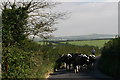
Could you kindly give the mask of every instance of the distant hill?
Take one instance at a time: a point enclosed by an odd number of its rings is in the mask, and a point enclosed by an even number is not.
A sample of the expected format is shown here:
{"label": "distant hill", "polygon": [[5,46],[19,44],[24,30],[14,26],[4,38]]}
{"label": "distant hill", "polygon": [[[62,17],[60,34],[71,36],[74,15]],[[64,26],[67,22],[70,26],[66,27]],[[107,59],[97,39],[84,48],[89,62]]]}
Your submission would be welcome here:
{"label": "distant hill", "polygon": [[[91,34],[89,35],[84,35],[74,36],[70,36],[56,37],[50,38],[50,40],[86,40],[99,39],[108,39],[115,38],[115,35],[113,34],[110,35],[106,34]],[[41,39],[39,38],[35,38],[34,41],[41,41]]]}
{"label": "distant hill", "polygon": [[115,38],[115,35],[111,35],[103,34],[93,34],[89,35],[85,35],[75,36],[71,36],[57,37],[51,38],[51,40],[85,40],[98,39],[102,39]]}

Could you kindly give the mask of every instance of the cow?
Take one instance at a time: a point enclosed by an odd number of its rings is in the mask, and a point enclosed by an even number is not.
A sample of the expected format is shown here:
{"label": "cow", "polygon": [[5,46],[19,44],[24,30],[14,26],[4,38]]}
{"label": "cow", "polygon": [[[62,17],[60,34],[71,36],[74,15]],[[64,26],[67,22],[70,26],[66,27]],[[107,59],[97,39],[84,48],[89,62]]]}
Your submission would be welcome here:
{"label": "cow", "polygon": [[65,54],[59,57],[56,61],[56,63],[54,71],[59,70],[57,69],[66,68],[64,69],[69,70],[73,69],[75,73],[81,72],[79,71],[81,70],[85,70],[91,67],[93,67],[93,63],[95,62],[95,55],[90,55],[78,53],[68,53],[70,54]]}
{"label": "cow", "polygon": [[72,62],[72,55],[70,54],[66,54],[66,59],[65,60],[66,66],[66,70],[70,70]]}
{"label": "cow", "polygon": [[72,61],[74,72],[76,73],[80,72],[80,69],[87,69],[87,65],[89,62],[89,58],[84,54],[74,54],[72,59],[74,60]]}
{"label": "cow", "polygon": [[90,55],[88,56],[89,58],[89,63],[87,64],[89,69],[93,69],[94,67],[94,63],[96,60],[96,59],[95,55]]}
{"label": "cow", "polygon": [[71,64],[72,59],[71,61],[72,55],[70,54],[65,54],[61,56],[56,60],[55,65],[54,71],[56,71],[62,67],[64,67],[61,65],[64,65],[65,69],[66,69],[70,70]]}

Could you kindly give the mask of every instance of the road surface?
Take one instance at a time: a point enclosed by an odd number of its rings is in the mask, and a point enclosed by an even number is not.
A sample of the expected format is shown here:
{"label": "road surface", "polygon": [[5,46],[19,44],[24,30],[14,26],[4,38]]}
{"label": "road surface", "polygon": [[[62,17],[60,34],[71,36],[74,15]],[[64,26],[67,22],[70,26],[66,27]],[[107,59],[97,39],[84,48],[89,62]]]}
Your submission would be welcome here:
{"label": "road surface", "polygon": [[115,80],[117,79],[113,79],[113,78],[102,73],[98,70],[97,65],[99,58],[98,56],[97,59],[98,60],[96,60],[94,69],[90,70],[86,70],[82,71],[79,73],[74,73],[74,71],[67,71],[64,69],[62,69],[56,72],[50,74],[50,76],[49,76],[48,80],[56,80],[54,79],[61,80],[65,80],[63,79],[72,80]]}

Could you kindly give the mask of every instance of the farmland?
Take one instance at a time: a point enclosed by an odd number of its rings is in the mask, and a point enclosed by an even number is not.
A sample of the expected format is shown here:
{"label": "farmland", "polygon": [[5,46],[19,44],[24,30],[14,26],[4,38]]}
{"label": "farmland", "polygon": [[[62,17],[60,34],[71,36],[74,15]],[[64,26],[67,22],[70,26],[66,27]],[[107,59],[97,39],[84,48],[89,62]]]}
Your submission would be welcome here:
{"label": "farmland", "polygon": [[108,42],[110,40],[87,40],[85,41],[72,41],[62,42],[60,43],[65,43],[69,44],[82,46],[86,45],[91,46],[95,46],[101,48],[105,45],[104,44]]}
{"label": "farmland", "polygon": [[[67,44],[81,46],[85,46],[85,45],[98,47],[101,48],[105,45],[104,44],[108,42],[110,40],[85,40],[81,41],[49,41],[52,42],[52,45],[63,44]],[[38,44],[43,45],[43,42],[41,41],[39,42],[38,43]],[[54,42],[54,43],[53,44],[53,42]]]}

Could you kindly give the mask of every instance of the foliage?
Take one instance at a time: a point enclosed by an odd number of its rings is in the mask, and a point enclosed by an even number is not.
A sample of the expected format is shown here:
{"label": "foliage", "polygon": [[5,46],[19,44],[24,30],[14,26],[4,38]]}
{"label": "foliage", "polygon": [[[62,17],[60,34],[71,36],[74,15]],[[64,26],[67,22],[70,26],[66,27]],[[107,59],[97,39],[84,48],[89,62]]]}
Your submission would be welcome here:
{"label": "foliage", "polygon": [[[8,2],[3,2],[2,11],[2,18],[3,30],[2,29],[3,36],[3,42],[5,45],[6,46],[12,45],[16,43],[20,43],[23,39],[24,40],[32,35],[33,36],[38,36],[44,39],[46,39],[52,36],[48,33],[51,33],[57,29],[52,26],[57,23],[57,19],[63,18],[61,17],[65,15],[64,13],[51,13],[51,11],[49,11],[49,7],[50,9],[51,7],[56,5],[57,3],[48,2],[44,1],[35,2],[35,0],[33,0],[26,2],[22,1],[24,2],[16,2],[18,1],[11,2],[10,3],[9,0],[8,1]],[[46,8],[48,9],[47,11],[45,10]]]}
{"label": "foliage", "polygon": [[[48,69],[52,67],[48,66],[53,64],[49,64],[52,62],[50,61],[49,60],[49,56],[47,56],[47,54],[52,55],[46,52],[42,52],[43,50],[47,48],[48,50],[51,50],[51,48],[48,49],[49,48],[45,47],[39,45],[34,42],[28,41],[24,41],[23,45],[21,46],[16,46],[4,48],[3,51],[4,55],[6,52],[6,54],[7,55],[3,56],[2,67],[2,77],[5,78],[34,78],[38,77],[36,78],[44,77],[45,73],[47,73],[47,71],[50,70]],[[7,72],[6,74],[6,65],[8,65]],[[4,61],[7,61],[7,64],[5,64],[6,62]],[[50,60],[52,60],[51,58]],[[48,61],[49,63],[47,63]],[[5,60],[6,59],[8,60]],[[45,63],[47,64],[44,64]]]}
{"label": "foliage", "polygon": [[[31,63],[30,59],[29,55],[30,57],[30,52],[26,52],[18,48],[14,47],[12,48],[5,48],[3,51],[3,53],[7,53],[5,52],[8,51],[6,56],[5,56],[3,56],[3,61],[2,70],[3,72],[2,73],[3,79],[4,77],[11,78],[19,78],[24,77],[24,78],[29,75],[30,71],[31,71],[30,66],[30,61]],[[5,70],[6,65],[8,65],[8,66],[7,70],[8,69],[6,74],[5,72],[6,68]],[[5,62],[6,57],[7,57],[7,64],[4,64]]]}
{"label": "foliage", "polygon": [[115,77],[119,77],[120,75],[120,37],[118,38],[114,38],[116,39],[111,40],[107,43],[105,45],[103,49],[102,50],[102,54],[99,64],[100,62],[99,67],[103,72],[110,74],[108,75],[111,75]]}
{"label": "foliage", "polygon": [[25,33],[25,25],[27,24],[27,20],[26,20],[28,16],[27,11],[22,8],[23,7],[15,8],[16,7],[15,3],[13,6],[12,4],[12,9],[6,8],[8,9],[4,9],[2,12],[2,22],[3,26],[2,31],[3,37],[2,35],[3,43],[5,46],[15,45],[13,44],[17,43],[21,43],[21,41],[25,40],[26,37],[24,33]]}

